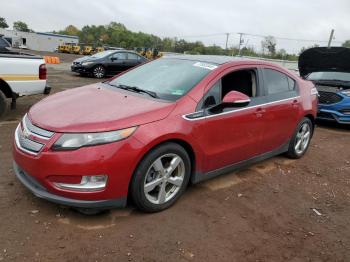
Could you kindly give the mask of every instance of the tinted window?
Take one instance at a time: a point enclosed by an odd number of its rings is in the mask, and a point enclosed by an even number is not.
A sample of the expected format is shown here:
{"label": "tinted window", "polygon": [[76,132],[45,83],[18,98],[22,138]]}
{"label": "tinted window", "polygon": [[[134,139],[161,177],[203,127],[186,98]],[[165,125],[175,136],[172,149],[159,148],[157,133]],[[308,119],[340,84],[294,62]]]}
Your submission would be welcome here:
{"label": "tinted window", "polygon": [[137,55],[132,53],[128,53],[128,59],[131,60],[139,60],[140,58],[141,57]]}
{"label": "tinted window", "polygon": [[265,84],[267,88],[268,92],[268,94],[275,94],[280,93],[287,92],[291,89],[289,89],[289,84],[288,77],[284,74],[274,70],[269,69],[265,69],[264,71],[265,79]]}
{"label": "tinted window", "polygon": [[127,53],[123,52],[119,53],[117,53],[112,56],[113,58],[117,58],[117,60],[126,60],[127,58]]}

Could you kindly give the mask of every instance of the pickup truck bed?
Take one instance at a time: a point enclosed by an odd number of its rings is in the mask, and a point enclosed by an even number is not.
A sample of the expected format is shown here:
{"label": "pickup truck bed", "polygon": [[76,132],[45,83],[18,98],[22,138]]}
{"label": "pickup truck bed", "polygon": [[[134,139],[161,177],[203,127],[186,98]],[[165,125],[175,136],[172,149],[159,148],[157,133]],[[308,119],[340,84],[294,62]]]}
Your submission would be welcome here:
{"label": "pickup truck bed", "polygon": [[0,54],[0,117],[5,113],[7,106],[6,98],[12,98],[12,107],[14,107],[16,99],[21,96],[39,94],[45,93],[46,95],[50,90],[46,83],[46,68],[44,59],[39,56],[23,53],[7,51],[1,51]]}

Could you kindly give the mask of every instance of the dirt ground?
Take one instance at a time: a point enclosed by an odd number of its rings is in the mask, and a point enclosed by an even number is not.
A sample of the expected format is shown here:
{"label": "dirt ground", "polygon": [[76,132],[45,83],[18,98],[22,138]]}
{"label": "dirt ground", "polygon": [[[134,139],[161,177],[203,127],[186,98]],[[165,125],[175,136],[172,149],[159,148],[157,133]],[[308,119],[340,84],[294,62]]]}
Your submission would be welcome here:
{"label": "dirt ground", "polygon": [[[186,261],[267,261],[350,261],[350,128],[322,124],[318,125],[308,153],[301,160],[291,160],[281,156],[273,158],[236,173],[227,175],[190,187],[182,198],[171,208],[161,213],[151,214],[140,213],[132,207],[121,210],[114,210],[95,216],[84,216],[70,209],[36,198],[18,182],[13,173],[11,151],[13,133],[18,122],[31,105],[44,97],[40,95],[18,99],[18,109],[10,112],[4,121],[0,122],[0,261]],[[69,72],[69,63],[77,56],[65,55],[61,58],[63,64],[56,66],[49,66],[49,83],[55,92],[98,81],[91,78],[82,78]]]}

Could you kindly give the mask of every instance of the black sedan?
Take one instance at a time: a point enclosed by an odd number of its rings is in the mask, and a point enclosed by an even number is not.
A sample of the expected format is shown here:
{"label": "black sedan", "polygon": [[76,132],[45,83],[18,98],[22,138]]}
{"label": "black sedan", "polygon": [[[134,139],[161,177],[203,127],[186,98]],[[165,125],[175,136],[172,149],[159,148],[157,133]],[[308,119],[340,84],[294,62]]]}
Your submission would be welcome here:
{"label": "black sedan", "polygon": [[114,75],[118,73],[126,70],[147,61],[147,59],[137,53],[132,51],[122,50],[108,50],[93,55],[84,57],[74,60],[71,66],[71,71],[78,73],[82,75],[92,75],[97,78],[102,78],[108,75]]}

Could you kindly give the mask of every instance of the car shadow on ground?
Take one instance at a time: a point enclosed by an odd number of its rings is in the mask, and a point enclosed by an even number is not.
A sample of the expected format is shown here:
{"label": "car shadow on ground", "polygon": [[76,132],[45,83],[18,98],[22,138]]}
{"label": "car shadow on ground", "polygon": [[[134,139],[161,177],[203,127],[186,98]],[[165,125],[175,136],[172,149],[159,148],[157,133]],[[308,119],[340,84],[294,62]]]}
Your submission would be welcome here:
{"label": "car shadow on ground", "polygon": [[319,127],[330,129],[342,131],[350,131],[350,124],[341,124],[334,122],[330,121],[318,120],[316,122],[316,128]]}

